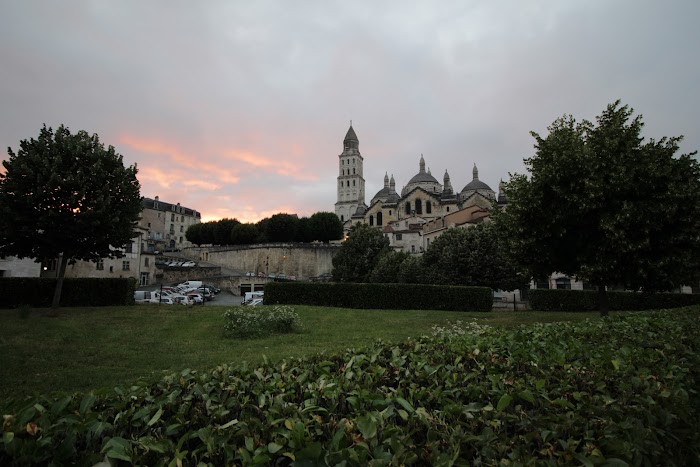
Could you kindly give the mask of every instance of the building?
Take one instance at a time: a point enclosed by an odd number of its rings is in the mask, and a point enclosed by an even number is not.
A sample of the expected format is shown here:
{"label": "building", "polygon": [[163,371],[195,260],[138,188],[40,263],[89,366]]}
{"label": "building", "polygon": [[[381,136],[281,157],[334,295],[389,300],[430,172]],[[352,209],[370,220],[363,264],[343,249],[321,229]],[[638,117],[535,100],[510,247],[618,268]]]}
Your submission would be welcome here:
{"label": "building", "polygon": [[16,257],[8,257],[6,258],[0,258],[0,278],[5,277],[40,277],[41,269],[41,264],[30,258],[25,258],[21,259]]}
{"label": "building", "polygon": [[192,246],[191,242],[187,241],[185,233],[190,226],[201,222],[201,213],[189,208],[183,207],[179,203],[175,204],[160,201],[158,195],[154,199],[146,198],[142,200],[143,211],[138,225],[146,231],[144,237],[146,251],[153,252],[168,250],[174,250]]}
{"label": "building", "polygon": [[497,199],[496,194],[487,184],[480,180],[476,164],[472,170],[472,180],[459,192],[454,191],[449,174],[446,169],[441,183],[427,170],[424,156],[420,157],[418,171],[398,193],[394,177],[385,172],[384,185],[371,199],[368,206],[365,202],[365,181],[363,177],[363,159],[359,150],[359,140],[351,124],[343,141],[343,151],[339,156],[339,170],[337,178],[337,199],[335,211],[347,231],[358,222],[381,228],[395,250],[419,254],[426,250],[430,243],[447,228],[454,227],[464,228],[484,220],[496,203],[505,205],[505,197],[501,194]]}

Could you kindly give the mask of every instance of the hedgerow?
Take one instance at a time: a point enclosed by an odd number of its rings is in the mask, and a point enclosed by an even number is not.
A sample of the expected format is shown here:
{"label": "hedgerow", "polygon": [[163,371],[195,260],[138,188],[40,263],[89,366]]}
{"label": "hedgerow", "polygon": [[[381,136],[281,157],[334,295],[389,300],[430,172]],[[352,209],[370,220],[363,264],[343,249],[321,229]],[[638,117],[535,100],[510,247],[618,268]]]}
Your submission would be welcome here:
{"label": "hedgerow", "polygon": [[[608,291],[607,295],[610,310],[616,310],[635,311],[682,307],[700,304],[700,295],[696,294],[668,293],[647,293],[616,291]],[[597,291],[585,290],[536,289],[529,291],[530,309],[541,311],[593,311],[599,309]]]}
{"label": "hedgerow", "polygon": [[[106,306],[133,305],[136,282],[134,278],[65,278],[60,301],[60,306],[70,307],[77,306]],[[24,305],[28,305],[32,307],[47,307],[51,306],[57,278],[13,277],[8,278],[0,278],[0,297],[4,297],[0,302],[0,308],[14,308]]]}
{"label": "hedgerow", "polygon": [[274,282],[265,285],[265,303],[274,304],[307,305],[361,309],[415,309],[465,311],[491,311],[493,304],[492,290],[486,287],[444,286],[428,284],[362,283],[348,283]]}
{"label": "hedgerow", "polygon": [[580,322],[523,326],[512,330],[460,322],[433,329],[434,335],[396,345],[383,343],[338,354],[233,367],[225,364],[205,373],[187,370],[167,376],[152,385],[143,381],[127,388],[28,400],[5,409],[0,465],[76,463],[90,465],[105,458],[147,465],[292,465],[527,465],[697,465],[700,458],[700,399],[697,392],[700,381],[700,307],[686,309],[646,312]]}

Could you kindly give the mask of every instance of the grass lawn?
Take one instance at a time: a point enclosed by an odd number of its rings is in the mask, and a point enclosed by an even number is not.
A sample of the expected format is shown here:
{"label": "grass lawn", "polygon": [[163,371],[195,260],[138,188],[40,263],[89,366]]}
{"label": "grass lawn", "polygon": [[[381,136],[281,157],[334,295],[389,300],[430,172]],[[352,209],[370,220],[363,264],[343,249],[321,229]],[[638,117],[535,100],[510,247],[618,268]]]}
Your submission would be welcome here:
{"label": "grass lawn", "polygon": [[223,313],[228,307],[187,308],[138,306],[134,307],[64,308],[57,317],[46,316],[46,310],[35,310],[26,318],[21,318],[17,310],[0,310],[0,406],[6,399],[39,393],[86,391],[99,388],[130,384],[138,378],[155,379],[165,373],[189,368],[206,369],[222,363],[261,362],[264,355],[272,359],[303,356],[322,352],[331,353],[351,347],[362,347],[380,339],[390,342],[431,333],[432,325],[441,325],[449,321],[475,319],[487,324],[509,326],[539,322],[577,320],[598,317],[598,312],[582,313],[507,312],[473,313],[437,311],[362,310],[299,306],[295,307],[304,326],[302,333],[249,340],[233,340],[222,337]]}

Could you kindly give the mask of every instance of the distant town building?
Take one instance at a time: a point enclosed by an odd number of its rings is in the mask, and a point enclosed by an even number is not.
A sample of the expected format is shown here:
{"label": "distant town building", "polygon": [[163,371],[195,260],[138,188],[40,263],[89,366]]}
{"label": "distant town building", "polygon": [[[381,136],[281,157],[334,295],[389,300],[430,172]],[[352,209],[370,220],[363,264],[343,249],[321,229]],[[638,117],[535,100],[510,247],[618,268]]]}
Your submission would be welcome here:
{"label": "distant town building", "polygon": [[154,199],[146,198],[142,200],[143,211],[138,225],[147,231],[144,237],[146,251],[150,252],[179,249],[192,246],[191,242],[187,241],[185,233],[190,226],[201,222],[201,213],[190,208],[184,207],[179,204],[173,204],[161,201],[157,195]]}

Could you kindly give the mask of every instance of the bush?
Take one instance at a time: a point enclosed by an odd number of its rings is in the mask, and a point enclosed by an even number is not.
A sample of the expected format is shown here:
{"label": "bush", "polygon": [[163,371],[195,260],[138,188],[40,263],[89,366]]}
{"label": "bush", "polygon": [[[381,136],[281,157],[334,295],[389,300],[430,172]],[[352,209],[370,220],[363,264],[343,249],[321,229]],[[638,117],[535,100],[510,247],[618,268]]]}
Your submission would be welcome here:
{"label": "bush", "polygon": [[[700,295],[673,293],[646,293],[611,291],[607,293],[610,310],[624,311],[638,311],[655,309],[672,308],[700,304]],[[599,309],[597,291],[579,290],[535,289],[529,291],[529,306],[531,310],[546,311],[594,311]]]}
{"label": "bush", "polygon": [[274,333],[284,334],[298,331],[301,327],[301,323],[298,315],[291,307],[278,305],[270,308],[264,307],[248,307],[240,306],[227,310],[224,314],[226,321],[224,328],[225,333],[228,337],[247,338],[261,337]]}
{"label": "bush", "polygon": [[265,302],[269,304],[295,304],[362,309],[414,309],[468,311],[491,311],[493,302],[492,292],[490,288],[482,287],[441,286],[424,284],[327,283],[316,283],[300,282],[280,283],[276,282],[265,285]]}
{"label": "bush", "polygon": [[5,407],[0,444],[0,465],[92,465],[105,459],[143,465],[289,465],[292,459],[299,465],[501,465],[506,458],[509,465],[697,465],[700,454],[700,397],[700,331],[699,308],[639,313],[589,321],[522,326],[515,329],[467,324],[436,331],[437,336],[346,351],[340,354],[233,367],[225,364],[206,372],[183,370],[151,383],[144,382],[95,392],[24,400],[19,406]]}
{"label": "bush", "polygon": [[[65,278],[63,285],[60,306],[72,307],[77,306],[112,306],[133,305],[136,280],[132,278]],[[0,304],[0,308],[15,308],[21,305],[28,305],[32,307],[50,307],[52,302],[56,284],[56,278],[36,278],[12,277],[10,278],[0,278],[0,297],[4,297]]]}

